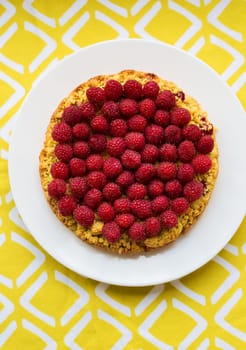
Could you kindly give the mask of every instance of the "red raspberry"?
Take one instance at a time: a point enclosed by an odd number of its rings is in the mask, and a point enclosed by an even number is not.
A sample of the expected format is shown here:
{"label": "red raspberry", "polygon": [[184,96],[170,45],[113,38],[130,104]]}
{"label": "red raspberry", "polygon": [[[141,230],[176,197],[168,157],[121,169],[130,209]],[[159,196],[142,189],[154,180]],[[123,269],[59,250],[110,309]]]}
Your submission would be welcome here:
{"label": "red raspberry", "polygon": [[81,118],[81,113],[80,109],[76,104],[72,104],[64,109],[62,116],[62,122],[64,122],[71,126],[72,126],[80,122]]}
{"label": "red raspberry", "polygon": [[191,115],[189,111],[190,110],[188,110],[184,108],[178,107],[173,110],[172,110],[170,114],[171,118],[171,122],[174,126],[175,125],[182,127],[189,123],[191,119]]}
{"label": "red raspberry", "polygon": [[119,82],[115,80],[111,79],[106,82],[104,89],[107,100],[110,100],[115,101],[119,100],[123,93],[123,88],[120,82]]}
{"label": "red raspberry", "polygon": [[133,183],[127,190],[126,195],[127,193],[128,198],[132,200],[137,199],[142,199],[146,196],[147,192],[146,187],[142,184],[137,183]]}
{"label": "red raspberry", "polygon": [[209,156],[201,154],[202,155],[197,155],[194,159],[193,157],[192,164],[193,168],[196,174],[204,174],[209,171],[212,165],[212,162]]}
{"label": "red raspberry", "polygon": [[139,106],[140,114],[146,118],[147,119],[149,119],[153,117],[156,111],[156,107],[155,103],[152,99],[148,98],[147,98],[143,100],[139,103]]}
{"label": "red raspberry", "polygon": [[114,209],[109,203],[105,202],[104,202],[98,207],[97,212],[102,221],[106,222],[110,222],[114,219],[115,215]]}
{"label": "red raspberry", "polygon": [[143,163],[137,170],[135,176],[137,181],[138,181],[141,183],[147,183],[151,180],[156,176],[156,169],[154,165],[149,163]]}
{"label": "red raspberry", "polygon": [[111,243],[113,243],[119,240],[121,236],[121,234],[119,226],[114,222],[107,222],[109,223],[105,223],[102,230],[102,234],[105,239]]}
{"label": "red raspberry", "polygon": [[161,145],[164,139],[164,130],[161,126],[153,124],[150,125],[145,128],[145,137],[147,142],[156,145]]}
{"label": "red raspberry", "polygon": [[134,100],[129,98],[125,98],[120,101],[119,106],[120,111],[122,114],[123,115],[127,117],[130,117],[138,113],[139,109],[138,103]]}
{"label": "red raspberry", "polygon": [[189,163],[194,157],[196,153],[196,150],[194,145],[193,142],[186,140],[182,142],[181,142],[178,147],[178,152],[179,160],[185,163]]}
{"label": "red raspberry", "polygon": [[116,184],[112,182],[108,183],[107,183],[103,189],[103,195],[106,200],[113,202],[121,196],[121,192],[120,187]]}
{"label": "red raspberry", "polygon": [[100,106],[104,103],[105,99],[105,93],[103,89],[99,87],[91,86],[93,87],[89,87],[86,92],[86,95],[89,101],[93,104]]}
{"label": "red raspberry", "polygon": [[72,133],[75,138],[83,140],[87,140],[90,134],[90,130],[89,126],[85,123],[79,123],[75,125],[74,125],[72,129]]}
{"label": "red raspberry", "polygon": [[69,163],[70,172],[73,177],[78,176],[83,176],[86,172],[86,164],[84,160],[77,158],[72,158]]}
{"label": "red raspberry", "polygon": [[125,137],[125,142],[127,147],[130,149],[137,151],[141,150],[144,146],[145,142],[145,138],[144,137],[141,133],[137,132],[129,132]]}
{"label": "red raspberry", "polygon": [[170,206],[173,211],[178,215],[182,215],[183,214],[187,211],[189,207],[189,203],[186,198],[182,197],[179,197],[172,200]]}
{"label": "red raspberry", "polygon": [[84,205],[81,205],[76,208],[73,213],[74,219],[81,225],[87,228],[88,227],[89,227],[93,224],[94,220],[95,217],[93,212],[91,209]]}
{"label": "red raspberry", "polygon": [[85,195],[83,201],[85,205],[94,210],[95,209],[101,204],[103,198],[102,193],[101,191],[95,188],[91,188]]}
{"label": "red raspberry", "polygon": [[197,144],[197,151],[203,154],[207,154],[211,152],[213,150],[214,146],[214,142],[213,138],[209,135],[205,135],[201,137]]}
{"label": "red raspberry", "polygon": [[189,181],[191,182],[186,183],[183,190],[185,198],[190,202],[192,202],[198,199],[202,196],[204,188],[203,184],[200,182],[195,180]]}
{"label": "red raspberry", "polygon": [[71,145],[69,144],[57,144],[55,147],[54,152],[57,158],[61,161],[67,163],[72,158],[73,154],[73,149]]}
{"label": "red raspberry", "polygon": [[168,205],[169,205],[169,201],[167,197],[163,195],[159,196],[157,196],[157,197],[153,199],[152,204],[152,209],[154,213],[158,214],[162,212],[163,210],[167,209]]}
{"label": "red raspberry", "polygon": [[97,170],[101,170],[103,168],[104,160],[102,156],[98,154],[90,154],[86,160],[86,166],[89,172],[90,171]]}
{"label": "red raspberry", "polygon": [[175,179],[168,181],[165,185],[165,191],[168,197],[172,199],[179,197],[182,193],[182,186],[180,182],[176,179]]}
{"label": "red raspberry", "polygon": [[87,142],[83,141],[76,141],[73,145],[73,153],[75,157],[82,158],[87,158],[90,152],[90,149]]}
{"label": "red raspberry", "polygon": [[134,216],[132,214],[128,213],[124,213],[116,216],[115,220],[118,225],[123,229],[126,229],[130,227],[134,222]]}
{"label": "red raspberry", "polygon": [[101,134],[93,134],[89,139],[89,145],[91,149],[95,152],[101,153],[102,152],[106,149],[107,141],[107,139],[105,135]]}
{"label": "red raspberry", "polygon": [[160,149],[160,159],[164,161],[166,161],[175,162],[177,159],[177,149],[175,145],[167,143],[166,143],[162,145]]}
{"label": "red raspberry", "polygon": [[66,183],[63,179],[55,178],[57,179],[53,179],[48,185],[48,193],[50,197],[57,199],[61,198],[65,193],[66,191]]}
{"label": "red raspberry", "polygon": [[161,223],[164,229],[170,229],[176,226],[178,222],[178,218],[175,212],[169,209],[169,210],[164,211],[160,216]]}
{"label": "red raspberry", "polygon": [[131,203],[129,199],[127,198],[118,198],[120,199],[116,199],[114,203],[114,209],[116,213],[121,213],[119,214],[126,213],[130,212],[131,208]]}
{"label": "red raspberry", "polygon": [[89,186],[94,188],[101,189],[105,186],[106,182],[106,177],[104,173],[100,171],[91,171],[87,176],[87,182]]}
{"label": "red raspberry", "polygon": [[157,96],[156,100],[156,104],[160,109],[164,109],[169,110],[175,106],[176,102],[175,96],[171,91],[167,90],[163,90],[162,92],[161,90]]}
{"label": "red raspberry", "polygon": [[134,215],[141,219],[144,219],[151,216],[152,214],[152,210],[151,203],[149,200],[141,199],[135,199],[137,200],[133,200],[131,204],[131,208]]}
{"label": "red raspberry", "polygon": [[116,178],[122,171],[122,167],[121,163],[118,159],[113,157],[109,157],[104,161],[103,170],[103,171],[107,178],[111,178],[109,179]]}
{"label": "red raspberry", "polygon": [[57,178],[65,180],[69,177],[69,169],[68,165],[63,162],[57,161],[51,165],[51,167],[50,171],[53,178]]}
{"label": "red raspberry", "polygon": [[72,131],[71,127],[67,124],[63,122],[59,122],[61,123],[56,124],[53,129],[52,132],[52,138],[56,141],[62,143],[70,142],[72,138]]}
{"label": "red raspberry", "polygon": [[108,131],[109,127],[109,125],[107,119],[102,115],[96,115],[96,116],[92,118],[91,122],[91,126],[94,132],[97,133],[106,133]]}
{"label": "red raspberry", "polygon": [[60,199],[59,199],[57,204],[58,208],[59,211],[62,216],[68,216],[72,215],[77,205],[76,201],[72,195],[65,195]]}
{"label": "red raspberry", "polygon": [[107,150],[108,154],[114,157],[120,157],[124,152],[126,148],[126,145],[124,139],[120,137],[113,137],[112,139],[108,140],[107,145]]}
{"label": "red raspberry", "polygon": [[181,181],[183,183],[188,182],[192,180],[193,180],[195,174],[194,171],[193,167],[189,164],[181,164],[178,166],[177,175],[177,179]]}
{"label": "red raspberry", "polygon": [[133,174],[129,171],[124,171],[117,177],[116,182],[117,184],[122,187],[127,187],[134,183],[135,179]]}
{"label": "red raspberry", "polygon": [[154,145],[150,144],[146,144],[143,149],[141,153],[141,157],[143,162],[148,163],[154,163],[158,160],[159,156],[159,148]]}
{"label": "red raspberry", "polygon": [[142,87],[141,83],[135,80],[131,79],[129,80],[127,80],[124,85],[124,93],[126,97],[137,100],[138,98],[139,100],[142,96]]}
{"label": "red raspberry", "polygon": [[182,129],[182,134],[184,138],[190,141],[195,142],[199,140],[201,138],[202,134],[202,133],[198,126],[194,124],[190,124],[186,126]]}
{"label": "red raspberry", "polygon": [[96,110],[94,106],[91,102],[87,101],[86,101],[79,106],[82,118],[82,119],[87,120],[91,119],[95,114],[96,112]]}
{"label": "red raspberry", "polygon": [[155,179],[150,182],[148,186],[148,195],[152,198],[154,198],[161,195],[164,191],[165,186],[164,185],[162,181]]}
{"label": "red raspberry", "polygon": [[69,183],[71,193],[76,197],[80,198],[84,196],[88,189],[88,187],[86,179],[79,176],[78,177],[70,178]]}
{"label": "red raspberry", "polygon": [[139,132],[143,132],[144,131],[146,126],[147,126],[147,120],[142,116],[138,114],[137,114],[133,116],[128,120],[128,126],[131,131]]}
{"label": "red raspberry", "polygon": [[141,157],[139,153],[135,151],[127,149],[123,154],[121,158],[123,166],[129,169],[135,169],[139,167],[141,163]]}
{"label": "red raspberry", "polygon": [[166,143],[170,143],[177,144],[181,141],[182,137],[181,133],[181,129],[177,126],[173,125],[170,125],[166,127],[164,131],[165,141]]}
{"label": "red raspberry", "polygon": [[176,166],[174,163],[170,162],[164,162],[160,163],[157,169],[157,173],[160,179],[161,179],[164,181],[170,180],[174,178],[175,178],[177,170]]}
{"label": "red raspberry", "polygon": [[154,120],[156,124],[161,126],[165,126],[169,125],[170,117],[170,115],[168,111],[162,110],[157,110],[154,116]]}
{"label": "red raspberry", "polygon": [[149,81],[145,83],[143,87],[143,95],[147,98],[156,98],[158,94],[160,89],[158,84],[154,81]]}
{"label": "red raspberry", "polygon": [[145,225],[143,223],[139,222],[134,222],[130,228],[128,233],[130,238],[135,241],[137,242],[142,241],[146,238]]}
{"label": "red raspberry", "polygon": [[110,125],[110,133],[112,136],[119,137],[123,137],[127,133],[128,129],[126,121],[122,119],[116,119],[112,121]]}
{"label": "red raspberry", "polygon": [[161,228],[160,221],[155,217],[149,217],[145,222],[146,234],[148,238],[157,236],[160,232]]}
{"label": "red raspberry", "polygon": [[103,114],[109,119],[114,119],[118,118],[120,114],[119,111],[119,107],[118,103],[117,103],[113,101],[108,101],[103,104],[102,109]]}

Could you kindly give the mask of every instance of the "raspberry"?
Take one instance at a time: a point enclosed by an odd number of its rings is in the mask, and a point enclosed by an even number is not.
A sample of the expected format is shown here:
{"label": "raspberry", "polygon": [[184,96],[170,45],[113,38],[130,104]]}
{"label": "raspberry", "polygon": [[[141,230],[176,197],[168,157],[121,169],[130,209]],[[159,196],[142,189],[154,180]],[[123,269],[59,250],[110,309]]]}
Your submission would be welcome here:
{"label": "raspberry", "polygon": [[90,154],[86,160],[86,166],[89,172],[90,171],[97,170],[101,170],[103,166],[104,162],[104,160],[102,156],[98,154]]}
{"label": "raspberry", "polygon": [[120,157],[124,152],[126,148],[126,145],[124,139],[120,137],[113,137],[112,139],[108,140],[107,145],[107,150],[108,154],[114,157]]}
{"label": "raspberry", "polygon": [[141,183],[147,183],[155,177],[156,173],[156,169],[154,165],[149,163],[143,163],[137,170],[135,176],[138,182],[139,181]]}
{"label": "raspberry", "polygon": [[190,202],[192,202],[198,199],[202,196],[204,188],[202,183],[198,181],[194,180],[190,181],[191,182],[186,183],[183,190],[185,198]]}
{"label": "raspberry", "polygon": [[129,199],[133,200],[136,199],[142,199],[146,196],[147,192],[146,187],[142,184],[137,183],[133,183],[127,190],[127,192],[126,192]]}
{"label": "raspberry", "polygon": [[134,100],[129,98],[125,98],[120,101],[119,106],[120,111],[122,114],[123,115],[127,117],[130,117],[138,113],[139,109],[138,103]]}
{"label": "raspberry", "polygon": [[88,187],[86,179],[78,176],[79,177],[70,178],[69,183],[71,193],[76,197],[80,198],[84,196],[88,189]]}
{"label": "raspberry", "polygon": [[167,143],[178,144],[181,140],[182,139],[181,130],[178,126],[172,125],[170,125],[166,127],[164,131],[165,141]]}
{"label": "raspberry", "polygon": [[213,138],[209,135],[205,135],[201,137],[197,144],[197,151],[203,154],[207,154],[211,152],[213,150],[214,146],[214,142]]}
{"label": "raspberry", "polygon": [[106,177],[104,173],[100,171],[91,171],[87,176],[87,182],[89,186],[94,188],[101,189],[105,186],[106,182]]}
{"label": "raspberry", "polygon": [[170,162],[163,162],[161,163],[160,163],[158,168],[157,169],[157,173],[160,179],[161,179],[164,181],[170,180],[174,178],[175,178],[177,170],[176,166],[174,163]]}
{"label": "raspberry", "polygon": [[102,109],[103,114],[109,119],[115,119],[119,117],[119,107],[118,103],[117,103],[113,101],[108,101],[103,104]]}
{"label": "raspberry", "polygon": [[57,158],[61,161],[67,163],[72,158],[73,154],[73,149],[71,145],[69,144],[57,144],[55,147],[54,152]]}
{"label": "raspberry", "polygon": [[124,166],[125,167],[129,169],[135,169],[139,167],[141,163],[141,157],[139,153],[135,151],[127,149],[123,154],[121,157],[122,163]]}
{"label": "raspberry", "polygon": [[159,149],[154,145],[150,144],[146,144],[143,149],[141,153],[141,157],[143,162],[148,163],[154,163],[158,160],[159,156]]}
{"label": "raspberry", "polygon": [[121,234],[119,226],[114,222],[107,222],[109,223],[105,223],[102,230],[102,234],[106,240],[110,242],[111,243],[113,243],[119,240],[121,236]]}
{"label": "raspberry", "polygon": [[93,87],[89,87],[86,92],[86,95],[89,101],[93,104],[100,106],[104,103],[105,99],[105,93],[103,89],[99,87],[91,86]]}
{"label": "raspberry", "polygon": [[111,79],[106,82],[104,89],[107,101],[108,100],[116,101],[119,100],[123,93],[123,89],[122,85],[118,81]]}
{"label": "raspberry", "polygon": [[157,110],[154,116],[154,120],[156,124],[161,126],[165,126],[169,125],[170,117],[170,115],[168,111],[162,110]]}
{"label": "raspberry", "polygon": [[133,174],[131,172],[127,171],[124,171],[117,177],[116,182],[117,184],[122,187],[127,187],[134,183],[135,179]]}
{"label": "raspberry", "polygon": [[71,126],[72,126],[80,122],[81,118],[81,113],[80,109],[76,104],[72,104],[64,109],[62,116],[62,122],[64,122]]}
{"label": "raspberry", "polygon": [[145,130],[145,137],[147,142],[156,145],[161,145],[164,139],[164,131],[162,127],[158,125],[152,124],[148,126],[147,126]]}
{"label": "raspberry", "polygon": [[171,91],[167,90],[163,90],[162,92],[161,90],[157,96],[156,100],[156,104],[160,109],[164,109],[169,110],[175,106],[176,102],[175,96]]}
{"label": "raspberry", "polygon": [[145,142],[145,138],[144,137],[141,133],[137,132],[129,132],[125,137],[125,141],[126,145],[128,148],[136,151],[141,150],[144,146]]}
{"label": "raspberry", "polygon": [[193,167],[189,164],[181,164],[178,166],[177,175],[177,179],[181,181],[183,183],[188,182],[192,180],[193,180],[195,174],[194,171]]}
{"label": "raspberry", "polygon": [[94,132],[97,133],[104,133],[108,131],[109,127],[109,125],[107,119],[102,115],[96,115],[96,116],[92,118],[91,122],[91,126]]}
{"label": "raspberry", "polygon": [[84,205],[81,205],[76,208],[73,213],[74,219],[81,225],[85,227],[89,227],[93,224],[94,220],[95,217],[93,212],[91,209]]}
{"label": "raspberry", "polygon": [[209,171],[212,165],[212,162],[209,156],[201,154],[202,155],[197,155],[194,159],[193,157],[192,164],[193,168],[196,174],[204,174]]}
{"label": "raspberry", "polygon": [[143,87],[143,95],[147,98],[156,98],[159,92],[159,85],[154,81],[149,81],[145,83]]}
{"label": "raspberry", "polygon": [[182,108],[178,107],[173,110],[172,110],[170,114],[171,118],[171,123],[174,125],[182,127],[189,123],[191,119],[190,111],[184,108]]}
{"label": "raspberry", "polygon": [[105,222],[110,222],[114,219],[115,215],[114,209],[113,208],[109,203],[105,202],[104,202],[98,207],[97,212],[98,214],[102,221],[103,220]]}
{"label": "raspberry", "polygon": [[127,123],[122,119],[116,119],[112,121],[110,125],[110,133],[112,136],[119,137],[124,137],[128,130]]}
{"label": "raspberry", "polygon": [[83,201],[85,205],[92,209],[96,209],[101,203],[103,198],[102,196],[102,192],[99,190],[95,188],[91,188],[85,195]]}
{"label": "raspberry", "polygon": [[165,185],[165,191],[169,198],[173,199],[179,197],[182,193],[182,186],[180,182],[176,179],[175,179],[168,181]]}
{"label": "raspberry", "polygon": [[75,125],[74,125],[72,129],[72,133],[75,138],[83,140],[87,140],[90,134],[90,130],[89,126],[85,123],[79,123]]}
{"label": "raspberry", "polygon": [[143,100],[139,103],[139,106],[140,114],[146,118],[147,119],[149,119],[153,117],[155,113],[156,109],[156,107],[155,103],[152,99],[148,98],[147,98]]}
{"label": "raspberry", "polygon": [[150,217],[145,221],[145,225],[146,233],[147,237],[154,237],[158,235],[161,229],[160,221],[155,217]]}
{"label": "raspberry", "polygon": [[144,240],[146,238],[145,225],[143,223],[139,222],[134,222],[130,228],[128,233],[130,238],[136,242]]}
{"label": "raspberry", "polygon": [[186,140],[182,142],[181,142],[178,147],[178,152],[179,160],[185,163],[189,163],[194,157],[196,153],[196,150],[194,145],[193,142]]}
{"label": "raspberry", "polygon": [[189,207],[189,203],[186,198],[182,197],[179,197],[172,200],[170,206],[173,211],[178,215],[182,215],[183,214],[187,211]]}
{"label": "raspberry", "polygon": [[133,116],[128,120],[128,126],[131,131],[139,132],[143,132],[144,131],[146,126],[147,126],[147,120],[142,116],[138,114],[137,114]]}
{"label": "raspberry", "polygon": [[198,126],[194,124],[190,124],[186,126],[182,129],[182,134],[184,138],[190,141],[195,142],[199,140],[201,138],[202,134],[202,133]]}
{"label": "raspberry", "polygon": [[79,106],[82,118],[83,119],[87,120],[92,118],[95,115],[96,111],[95,107],[94,106],[91,102],[87,101],[83,103]]}
{"label": "raspberry", "polygon": [[137,199],[132,201],[131,206],[132,211],[138,218],[143,219],[144,219],[151,216],[152,215],[152,211],[151,202],[147,200],[143,199]]}
{"label": "raspberry", "polygon": [[157,197],[153,199],[152,204],[152,209],[154,213],[158,214],[162,212],[163,210],[167,209],[168,205],[169,205],[169,201],[167,197],[163,195],[159,196],[157,196]]}
{"label": "raspberry", "polygon": [[138,98],[139,100],[142,96],[142,86],[140,82],[139,82],[135,80],[131,79],[126,81],[123,88],[124,88],[124,93],[126,97],[137,100]]}
{"label": "raspberry", "polygon": [[85,158],[89,155],[90,151],[90,149],[87,142],[83,141],[76,141],[73,145],[73,153],[75,157],[81,158]]}
{"label": "raspberry", "polygon": [[59,200],[57,204],[58,208],[59,211],[62,216],[68,216],[72,215],[77,205],[77,204],[73,196],[71,195],[66,195],[59,199]]}
{"label": "raspberry", "polygon": [[129,199],[127,198],[118,198],[120,199],[116,199],[114,203],[114,209],[116,213],[126,213],[130,212],[131,208],[131,203]]}
{"label": "raspberry", "polygon": [[175,145],[167,143],[166,143],[162,145],[160,149],[160,159],[164,161],[166,161],[175,162],[177,159],[177,149]]}
{"label": "raspberry", "polygon": [[155,179],[150,182],[148,186],[148,195],[153,198],[154,198],[161,195],[164,191],[164,187],[165,187],[162,181]]}
{"label": "raspberry", "polygon": [[66,191],[66,183],[63,179],[55,178],[57,179],[53,179],[48,185],[48,193],[50,197],[57,199],[61,198],[65,193]]}
{"label": "raspberry", "polygon": [[51,165],[51,167],[50,171],[53,178],[57,178],[65,180],[69,177],[69,169],[68,165],[63,162],[57,161]]}
{"label": "raspberry", "polygon": [[70,142],[72,138],[72,131],[71,127],[67,124],[63,122],[59,122],[61,123],[56,124],[53,129],[52,132],[52,138],[56,141],[62,143]]}
{"label": "raspberry", "polygon": [[69,163],[69,167],[71,175],[72,176],[74,177],[79,176],[83,176],[86,172],[86,165],[85,161],[79,158],[72,158]]}
{"label": "raspberry", "polygon": [[109,179],[116,178],[122,171],[122,167],[121,163],[117,158],[113,157],[109,157],[104,161],[103,170],[103,171],[107,178],[111,178]]}
{"label": "raspberry", "polygon": [[120,187],[116,184],[112,182],[108,183],[107,183],[103,189],[103,195],[105,199],[112,202],[119,198],[121,196],[121,192]]}
{"label": "raspberry", "polygon": [[93,134],[89,139],[89,145],[91,149],[95,152],[101,153],[102,152],[106,149],[107,141],[107,139],[105,135],[101,134]]}
{"label": "raspberry", "polygon": [[170,229],[176,226],[178,222],[178,218],[175,212],[169,209],[169,210],[164,211],[160,216],[161,223],[164,229]]}
{"label": "raspberry", "polygon": [[123,229],[126,229],[130,227],[134,222],[134,216],[132,214],[128,213],[124,213],[116,216],[115,220],[118,225]]}

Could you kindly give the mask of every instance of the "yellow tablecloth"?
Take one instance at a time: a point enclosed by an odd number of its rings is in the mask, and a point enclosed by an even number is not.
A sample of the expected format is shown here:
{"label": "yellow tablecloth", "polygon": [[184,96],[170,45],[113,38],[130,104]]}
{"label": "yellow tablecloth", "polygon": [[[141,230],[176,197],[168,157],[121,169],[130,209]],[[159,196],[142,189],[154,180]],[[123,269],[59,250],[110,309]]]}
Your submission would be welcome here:
{"label": "yellow tablecloth", "polygon": [[0,348],[8,350],[31,349],[82,349],[99,350],[204,349],[246,350],[246,220],[243,221],[229,244],[211,261],[197,271],[186,277],[168,284],[141,288],[130,288],[107,285],[77,275],[55,261],[37,244],[25,227],[20,218],[11,194],[7,168],[9,143],[17,112],[26,96],[41,73],[58,60],[84,46],[109,39],[124,38],[151,38],[172,44],[190,52],[214,68],[231,87],[245,108],[246,104],[246,2],[242,0],[177,0],[161,1],[153,0],[115,1],[101,0],[96,1],[74,0],[51,1],[39,0],[0,0],[0,9],[0,190]]}

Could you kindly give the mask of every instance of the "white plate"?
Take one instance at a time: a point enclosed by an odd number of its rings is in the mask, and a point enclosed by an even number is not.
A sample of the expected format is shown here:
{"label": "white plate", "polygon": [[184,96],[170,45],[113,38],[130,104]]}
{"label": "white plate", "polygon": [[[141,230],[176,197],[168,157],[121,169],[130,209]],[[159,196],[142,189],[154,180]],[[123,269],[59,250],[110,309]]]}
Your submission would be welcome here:
{"label": "white plate", "polygon": [[[211,68],[189,54],[168,45],[139,39],[117,41],[110,41],[87,47],[63,60],[38,81],[23,104],[17,121],[10,148],[9,171],[12,192],[19,211],[26,225],[39,244],[52,256],[62,264],[82,275],[104,282],[117,285],[134,286],[154,285],[183,277],[205,264],[219,252],[231,238],[242,220],[245,213],[246,189],[245,185],[246,171],[245,153],[246,147],[246,118],[240,103],[225,84]],[[100,251],[82,242],[57,220],[46,201],[41,188],[39,176],[39,155],[44,139],[45,131],[52,113],[62,98],[80,83],[95,75],[115,73],[128,68],[153,72],[168,80],[175,82],[187,93],[197,99],[209,114],[209,118],[218,128],[217,136],[220,154],[220,171],[213,195],[204,213],[188,233],[166,248],[157,252],[142,255],[134,258],[117,256]]]}

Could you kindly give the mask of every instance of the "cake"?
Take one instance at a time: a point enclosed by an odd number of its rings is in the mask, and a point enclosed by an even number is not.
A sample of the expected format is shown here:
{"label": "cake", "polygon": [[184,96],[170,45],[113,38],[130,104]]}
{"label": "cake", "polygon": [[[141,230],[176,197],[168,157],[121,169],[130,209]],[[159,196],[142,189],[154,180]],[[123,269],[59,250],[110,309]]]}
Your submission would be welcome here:
{"label": "cake", "polygon": [[214,187],[218,171],[218,150],[215,133],[215,128],[208,118],[207,114],[196,100],[188,95],[174,83],[161,78],[155,74],[127,69],[116,74],[96,76],[82,83],[61,101],[50,118],[39,160],[39,170],[42,187],[47,200],[56,217],[73,233],[80,239],[93,246],[119,254],[138,253],[163,247],[174,241],[188,230],[197,220],[207,205]]}

